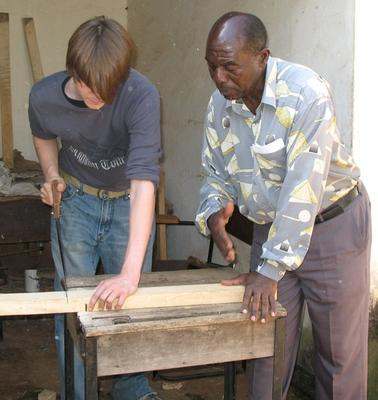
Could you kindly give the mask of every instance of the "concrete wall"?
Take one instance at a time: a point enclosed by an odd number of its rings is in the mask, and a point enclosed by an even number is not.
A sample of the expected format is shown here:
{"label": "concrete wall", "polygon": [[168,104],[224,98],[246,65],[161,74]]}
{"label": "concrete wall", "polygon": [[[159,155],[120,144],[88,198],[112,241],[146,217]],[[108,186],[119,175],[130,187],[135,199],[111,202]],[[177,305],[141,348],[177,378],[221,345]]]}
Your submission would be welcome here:
{"label": "concrete wall", "polygon": [[[10,41],[11,63],[12,99],[14,139],[14,147],[21,151],[27,159],[35,159],[27,116],[28,95],[33,82],[22,25],[22,17],[33,17],[35,22],[42,63],[45,75],[64,69],[65,63],[65,56],[68,39],[78,25],[93,16],[104,15],[117,19],[121,24],[126,24],[127,13],[125,9],[127,0],[114,0],[106,2],[102,0],[82,0],[78,1],[72,0],[0,0],[0,12],[6,12],[10,14]],[[1,153],[1,139],[0,141],[0,155]]]}
{"label": "concrete wall", "polygon": [[[225,12],[235,10],[255,13],[265,22],[270,36],[270,45],[273,55],[308,65],[326,77],[333,85],[340,125],[346,144],[351,145],[352,109],[354,0],[336,0],[331,2],[324,0],[267,0],[263,1],[219,0],[202,1],[198,0],[129,0],[128,27],[140,49],[137,68],[148,76],[158,87],[162,96],[163,114],[163,129],[167,183],[167,197],[174,205],[175,212],[182,218],[192,219],[196,208],[201,179],[200,154],[204,111],[213,87],[209,78],[204,58],[205,41],[212,23]],[[172,257],[185,257],[191,254],[204,257],[206,253],[207,241],[199,238],[192,228],[177,228],[169,227],[169,252]],[[239,245],[243,267],[248,268],[248,248]]]}

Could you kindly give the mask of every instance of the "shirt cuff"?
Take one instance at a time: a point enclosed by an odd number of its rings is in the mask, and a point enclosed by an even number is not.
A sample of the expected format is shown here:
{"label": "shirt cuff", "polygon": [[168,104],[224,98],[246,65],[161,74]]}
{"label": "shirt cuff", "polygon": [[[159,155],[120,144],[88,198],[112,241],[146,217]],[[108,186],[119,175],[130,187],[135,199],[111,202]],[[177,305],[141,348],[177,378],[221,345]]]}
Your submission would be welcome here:
{"label": "shirt cuff", "polygon": [[275,261],[273,261],[265,259],[261,261],[257,268],[256,272],[260,273],[266,277],[271,279],[277,282],[282,279],[286,272],[286,269],[280,264]]}
{"label": "shirt cuff", "polygon": [[207,221],[210,216],[218,211],[223,208],[224,208],[227,202],[227,199],[224,199],[224,201],[219,200],[217,201],[212,202],[212,204],[207,206],[205,210],[206,211],[201,212],[196,215],[195,221],[197,228],[201,234],[205,236],[209,236],[211,233],[208,227]]}

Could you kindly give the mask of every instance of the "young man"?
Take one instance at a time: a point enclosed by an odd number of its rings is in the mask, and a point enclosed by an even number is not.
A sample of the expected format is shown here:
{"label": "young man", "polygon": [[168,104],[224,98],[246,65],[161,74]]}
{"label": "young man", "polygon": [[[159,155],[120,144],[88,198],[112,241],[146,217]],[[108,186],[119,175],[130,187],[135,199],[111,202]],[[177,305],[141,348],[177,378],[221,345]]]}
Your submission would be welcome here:
{"label": "young man", "polygon": [[[130,59],[134,48],[132,40],[124,28],[114,20],[98,17],[80,25],[69,40],[66,62],[67,71],[59,72],[47,77],[34,85],[30,94],[29,117],[35,146],[45,179],[41,192],[42,202],[52,205],[52,181],[59,180],[58,190],[61,194],[63,255],[59,254],[56,230],[53,222],[51,232],[52,250],[57,273],[55,288],[61,290],[60,279],[62,275],[61,255],[63,256],[67,276],[94,276],[100,258],[105,272],[116,276],[102,282],[97,288],[90,302],[90,309],[98,302],[101,308],[121,307],[127,297],[136,291],[142,269],[146,271],[151,269],[155,191],[159,176],[160,138],[160,103],[158,91],[144,76],[130,68]],[[129,400],[146,399],[157,399],[143,374],[123,376],[115,382],[112,398]],[[62,318],[56,318],[56,335],[60,357],[60,367],[61,385],[64,381]],[[75,368],[75,380],[83,383],[81,367],[77,361]],[[79,386],[74,399],[82,399],[83,391]],[[58,138],[62,146],[59,151]]]}
{"label": "young man", "polygon": [[[235,258],[235,249],[225,230],[225,226],[237,203],[242,214],[255,222],[251,258],[251,271],[223,284],[245,284],[242,312],[250,315],[251,320],[265,322],[269,315],[274,316],[276,290],[280,302],[287,309],[284,381],[284,399],[287,393],[294,368],[299,342],[300,323],[303,305],[306,300],[314,332],[315,356],[316,398],[320,400],[342,400],[367,399],[367,350],[369,283],[369,267],[371,236],[370,205],[367,194],[359,179],[359,170],[342,142],[337,128],[333,101],[326,81],[309,68],[271,57],[267,44],[267,32],[261,20],[250,14],[233,12],[223,15],[213,26],[208,37],[206,55],[210,75],[218,90],[213,93],[206,115],[203,162],[207,177],[201,192],[201,201],[196,223],[203,234],[211,234],[226,259],[231,263]],[[273,363],[271,357],[251,362],[250,399],[268,400],[272,398]]]}

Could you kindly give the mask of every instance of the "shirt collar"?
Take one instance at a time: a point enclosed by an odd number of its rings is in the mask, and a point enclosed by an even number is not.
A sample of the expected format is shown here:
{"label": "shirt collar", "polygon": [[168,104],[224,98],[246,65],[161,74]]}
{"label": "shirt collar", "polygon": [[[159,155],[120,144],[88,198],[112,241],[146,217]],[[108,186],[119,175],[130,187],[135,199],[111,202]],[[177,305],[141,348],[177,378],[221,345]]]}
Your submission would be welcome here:
{"label": "shirt collar", "polygon": [[[267,64],[265,79],[265,84],[262,98],[261,103],[269,105],[276,108],[276,92],[277,70],[277,60],[273,57],[269,56]],[[247,107],[245,106],[243,101],[241,99],[237,100],[226,100],[226,108],[232,107],[233,111],[242,114],[249,111]]]}

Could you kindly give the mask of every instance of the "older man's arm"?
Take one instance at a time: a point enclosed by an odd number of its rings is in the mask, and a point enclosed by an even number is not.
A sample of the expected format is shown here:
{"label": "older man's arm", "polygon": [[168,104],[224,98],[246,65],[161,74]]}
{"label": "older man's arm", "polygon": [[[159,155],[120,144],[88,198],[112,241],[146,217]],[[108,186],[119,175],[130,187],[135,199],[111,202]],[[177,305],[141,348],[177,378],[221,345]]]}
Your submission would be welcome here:
{"label": "older man's arm", "polygon": [[218,247],[227,261],[232,261],[235,256],[232,243],[225,230],[225,226],[229,218],[232,214],[237,195],[236,191],[230,180],[230,178],[225,166],[224,159],[220,145],[220,140],[214,124],[214,111],[211,99],[210,101],[205,120],[204,133],[204,137],[202,153],[202,164],[205,176],[205,180],[200,192],[200,204],[196,216],[196,224],[199,230],[203,235],[207,236],[211,233]]}

